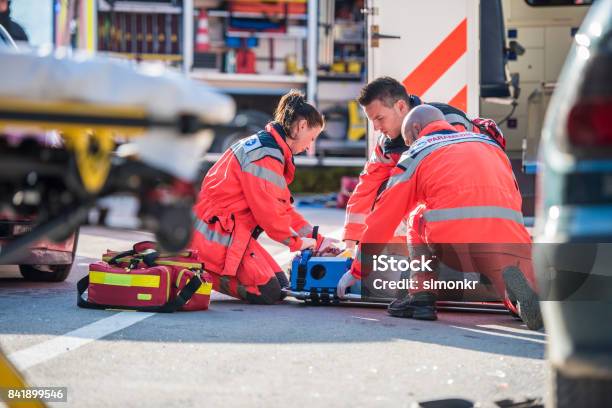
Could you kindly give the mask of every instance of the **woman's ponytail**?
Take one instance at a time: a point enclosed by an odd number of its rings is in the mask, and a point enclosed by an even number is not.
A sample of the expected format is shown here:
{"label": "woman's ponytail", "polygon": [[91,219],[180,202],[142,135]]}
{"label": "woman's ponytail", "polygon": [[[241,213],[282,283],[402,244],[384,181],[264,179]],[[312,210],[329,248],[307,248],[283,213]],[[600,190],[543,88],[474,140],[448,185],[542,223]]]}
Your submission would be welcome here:
{"label": "woman's ponytail", "polygon": [[299,90],[293,89],[282,97],[274,113],[274,120],[280,124],[281,124],[287,135],[287,136],[291,138],[291,129],[294,123],[299,120],[305,119],[310,128],[317,126],[323,127],[324,123],[323,116],[318,112],[316,108],[307,102],[303,94]]}

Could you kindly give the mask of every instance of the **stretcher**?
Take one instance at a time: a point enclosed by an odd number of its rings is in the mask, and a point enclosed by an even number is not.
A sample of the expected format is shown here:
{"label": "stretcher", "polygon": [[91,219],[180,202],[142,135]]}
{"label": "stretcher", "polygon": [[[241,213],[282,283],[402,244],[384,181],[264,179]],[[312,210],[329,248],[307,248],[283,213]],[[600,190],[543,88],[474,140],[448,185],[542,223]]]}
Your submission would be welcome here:
{"label": "stretcher", "polygon": [[[336,293],[336,288],[341,277],[351,268],[352,258],[342,257],[317,256],[312,250],[304,250],[292,259],[290,274],[290,287],[284,292],[289,296],[313,305],[332,305],[347,304],[381,306],[387,306],[395,297],[384,297],[369,293],[363,288],[360,281],[348,288],[345,297],[341,300]],[[436,305],[439,309],[444,310],[501,313],[509,313],[505,305],[492,291],[490,285],[480,283],[472,297],[465,297],[460,300],[454,300],[454,296],[449,293],[442,293]],[[454,271],[454,274],[447,269],[440,272],[440,280],[455,279],[464,275],[460,272]]]}
{"label": "stretcher", "polygon": [[[143,227],[154,232],[160,244],[170,251],[180,249],[189,241],[191,230],[191,206],[195,197],[192,181],[196,178],[201,157],[212,141],[215,132],[234,117],[235,107],[231,98],[216,91],[204,83],[193,81],[177,73],[166,71],[156,66],[136,66],[129,63],[100,58],[51,54],[28,54],[2,50],[0,54],[2,73],[0,77],[0,208],[10,211],[15,216],[36,217],[36,227],[30,232],[2,248],[0,263],[9,263],[17,254],[19,248],[43,237],[61,240],[69,236],[86,218],[89,211],[100,197],[118,193],[127,193],[136,196],[140,202],[139,215]],[[37,142],[40,134],[55,133],[62,138],[61,148]]]}

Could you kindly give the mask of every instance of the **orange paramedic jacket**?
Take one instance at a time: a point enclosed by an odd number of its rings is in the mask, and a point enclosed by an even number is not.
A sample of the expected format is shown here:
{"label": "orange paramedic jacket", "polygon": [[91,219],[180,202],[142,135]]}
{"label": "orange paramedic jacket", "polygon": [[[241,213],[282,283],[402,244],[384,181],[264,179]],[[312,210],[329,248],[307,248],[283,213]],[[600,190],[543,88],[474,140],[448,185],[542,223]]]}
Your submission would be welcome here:
{"label": "orange paramedic jacket", "polygon": [[[374,210],[366,219],[367,228],[362,236],[361,245],[371,243],[386,243],[392,236],[396,225],[420,202],[426,207],[423,213],[424,224],[423,241],[427,243],[531,243],[530,237],[523,224],[521,208],[522,200],[509,160],[501,147],[487,136],[469,132],[459,132],[446,121],[436,121],[425,127],[418,138],[402,156]],[[355,277],[360,277],[360,263],[357,256],[352,271]]]}
{"label": "orange paramedic jacket", "polygon": [[295,167],[292,153],[285,140],[286,136],[282,126],[274,122],[268,124],[265,130],[237,142],[228,149],[211,169],[204,178],[198,200],[193,209],[195,218],[195,231],[191,247],[206,255],[207,261],[206,268],[219,274],[228,275],[235,275],[250,239],[256,236],[260,227],[271,238],[288,246],[292,252],[301,248],[302,238],[311,234],[313,228],[293,207],[291,194],[288,188],[294,177]]}
{"label": "orange paramedic jacket", "polygon": [[[383,191],[392,171],[397,164],[401,155],[408,149],[401,136],[395,139],[391,139],[381,134],[371,155],[359,177],[359,182],[348,201],[346,210],[343,240],[361,241],[362,235],[366,227],[365,220],[372,210],[377,196]],[[449,105],[438,103],[430,104],[441,110],[445,115],[445,119],[459,131],[471,130],[479,133],[478,128],[472,124],[464,113]],[[407,233],[411,242],[419,242],[411,225],[406,232],[405,223],[396,224],[397,229],[393,242],[405,242]],[[419,208],[411,215],[414,220],[419,220]]]}

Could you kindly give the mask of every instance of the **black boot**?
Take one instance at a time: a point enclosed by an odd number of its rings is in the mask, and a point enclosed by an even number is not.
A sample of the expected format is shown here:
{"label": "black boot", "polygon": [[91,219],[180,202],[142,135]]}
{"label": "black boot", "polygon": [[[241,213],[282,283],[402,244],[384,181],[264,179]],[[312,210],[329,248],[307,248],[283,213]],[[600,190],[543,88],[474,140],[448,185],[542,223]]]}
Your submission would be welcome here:
{"label": "black boot", "polygon": [[506,290],[510,299],[518,301],[518,311],[520,317],[530,330],[540,330],[543,326],[543,322],[541,314],[538,296],[530,286],[521,270],[516,267],[507,267],[502,273],[506,286]]}
{"label": "black boot", "polygon": [[405,297],[399,298],[392,302],[388,307],[388,314],[395,317],[408,318],[412,318],[422,320],[437,320],[437,315],[435,303],[436,299],[434,294],[427,292],[422,292]]}
{"label": "black boot", "polygon": [[288,294],[284,291],[290,288],[290,283],[285,273],[283,272],[276,272],[275,275],[280,285],[281,289],[281,293],[280,300],[284,300]]}

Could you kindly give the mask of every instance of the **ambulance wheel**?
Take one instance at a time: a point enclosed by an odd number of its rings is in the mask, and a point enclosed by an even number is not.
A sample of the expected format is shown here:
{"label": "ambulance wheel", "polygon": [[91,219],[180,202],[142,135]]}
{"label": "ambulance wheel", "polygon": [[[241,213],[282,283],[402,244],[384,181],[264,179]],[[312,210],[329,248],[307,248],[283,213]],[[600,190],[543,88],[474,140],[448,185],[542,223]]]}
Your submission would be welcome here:
{"label": "ambulance wheel", "polygon": [[60,282],[65,280],[68,276],[71,270],[72,264],[66,265],[19,265],[19,269],[22,276],[28,281],[41,282]]}
{"label": "ambulance wheel", "polygon": [[77,245],[79,240],[80,230],[78,227],[74,232],[74,236],[72,244],[71,257],[72,261],[70,264],[50,265],[19,265],[19,269],[21,274],[25,280],[36,282],[60,282],[65,281],[69,274],[76,256]]}
{"label": "ambulance wheel", "polygon": [[553,368],[551,377],[552,381],[550,394],[553,401],[552,406],[557,408],[582,407],[608,407],[612,406],[612,394],[610,390],[612,387],[612,379],[573,377],[567,376],[558,369]]}

